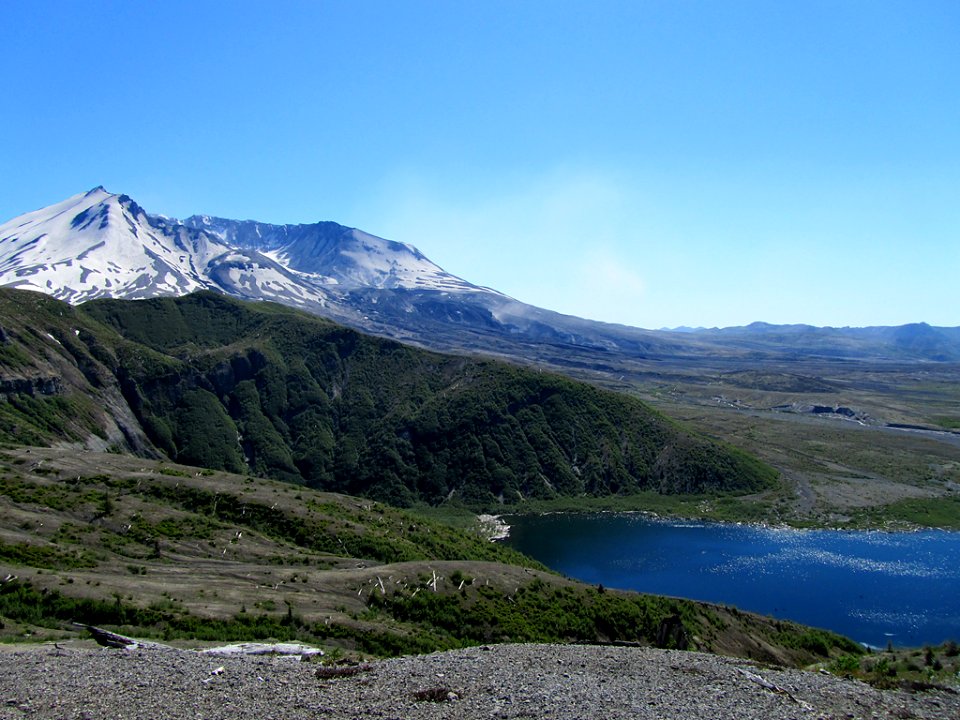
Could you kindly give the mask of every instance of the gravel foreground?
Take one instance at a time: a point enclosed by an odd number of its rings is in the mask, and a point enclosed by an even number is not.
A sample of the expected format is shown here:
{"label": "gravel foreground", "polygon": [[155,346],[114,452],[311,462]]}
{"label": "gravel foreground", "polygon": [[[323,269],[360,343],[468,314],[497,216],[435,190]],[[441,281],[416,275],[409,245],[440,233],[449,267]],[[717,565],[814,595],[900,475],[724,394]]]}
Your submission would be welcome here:
{"label": "gravel foreground", "polygon": [[863,683],[812,672],[768,668],[739,659],[697,653],[638,648],[537,645],[501,645],[374,662],[347,677],[318,678],[318,663],[271,657],[211,657],[188,651],[153,649],[119,650],[86,647],[41,645],[9,647],[0,651],[0,719],[49,718],[76,720],[123,719],[328,719],[380,718],[391,719],[478,718],[657,718],[763,720],[803,718],[933,718],[960,719],[960,696],[942,691],[911,694],[901,691],[879,691]]}

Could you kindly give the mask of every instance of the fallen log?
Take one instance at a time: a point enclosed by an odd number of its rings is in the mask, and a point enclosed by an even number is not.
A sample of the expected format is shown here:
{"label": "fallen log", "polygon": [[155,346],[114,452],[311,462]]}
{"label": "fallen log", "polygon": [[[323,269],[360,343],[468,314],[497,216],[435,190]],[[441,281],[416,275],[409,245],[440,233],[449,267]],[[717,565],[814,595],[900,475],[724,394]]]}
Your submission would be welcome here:
{"label": "fallen log", "polygon": [[272,655],[290,657],[299,659],[324,655],[323,649],[299,643],[269,643],[249,642],[237,643],[199,650],[183,650],[164,644],[136,639],[94,626],[75,622],[75,626],[86,629],[97,643],[105,647],[120,649],[152,649],[173,650],[183,652],[195,652],[216,656],[249,655],[255,656]]}
{"label": "fallen log", "polygon": [[266,655],[277,655],[303,658],[324,655],[323,649],[299,643],[265,643],[247,642],[205,649],[198,651],[202,654],[218,656],[243,655],[261,656]]}
{"label": "fallen log", "polygon": [[143,648],[173,650],[177,649],[164,644],[141,640],[122,635],[94,626],[75,622],[74,625],[86,629],[98,644],[105,647],[120,649],[134,649]]}
{"label": "fallen log", "polygon": [[804,701],[794,696],[790,691],[767,680],[760,676],[741,668],[737,668],[738,672],[744,676],[749,680],[775,693],[784,695],[805,709],[813,709],[810,705]]}

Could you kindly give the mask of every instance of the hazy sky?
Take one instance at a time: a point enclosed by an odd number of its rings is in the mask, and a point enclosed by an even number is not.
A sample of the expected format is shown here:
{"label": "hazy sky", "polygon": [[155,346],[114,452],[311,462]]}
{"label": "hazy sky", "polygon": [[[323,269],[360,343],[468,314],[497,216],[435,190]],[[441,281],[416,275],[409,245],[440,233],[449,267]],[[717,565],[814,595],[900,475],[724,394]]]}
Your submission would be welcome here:
{"label": "hazy sky", "polygon": [[819,325],[960,324],[960,1],[631,1],[267,2],[95,2],[4,0],[0,7],[0,222],[96,186],[130,195],[149,211],[180,217],[200,213],[286,224],[331,220],[414,245],[450,272],[534,304],[571,314],[646,327],[804,322]]}

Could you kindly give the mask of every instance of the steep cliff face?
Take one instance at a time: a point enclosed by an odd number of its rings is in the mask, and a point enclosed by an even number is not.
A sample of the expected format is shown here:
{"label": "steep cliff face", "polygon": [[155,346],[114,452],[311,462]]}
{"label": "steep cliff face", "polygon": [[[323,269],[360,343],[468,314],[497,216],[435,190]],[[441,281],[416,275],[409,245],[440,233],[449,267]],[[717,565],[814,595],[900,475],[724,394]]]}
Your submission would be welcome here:
{"label": "steep cliff face", "polygon": [[0,441],[9,444],[72,444],[94,450],[111,450],[157,457],[158,452],[143,431],[138,420],[124,398],[116,375],[117,361],[113,344],[120,339],[73,307],[33,292],[5,290],[0,293]]}

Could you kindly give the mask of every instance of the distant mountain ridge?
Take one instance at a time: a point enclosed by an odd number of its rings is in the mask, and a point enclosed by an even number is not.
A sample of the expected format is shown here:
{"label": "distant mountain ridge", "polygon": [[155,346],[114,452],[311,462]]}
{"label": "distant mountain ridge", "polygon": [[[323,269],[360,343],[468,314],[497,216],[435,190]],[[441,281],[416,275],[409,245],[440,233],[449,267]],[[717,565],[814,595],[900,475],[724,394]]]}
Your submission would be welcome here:
{"label": "distant mountain ridge", "polygon": [[803,324],[789,325],[773,325],[761,322],[756,322],[744,327],[732,327],[720,329],[698,329],[691,332],[702,337],[715,338],[735,338],[745,343],[752,341],[768,346],[773,343],[788,347],[806,347],[808,351],[841,357],[859,347],[887,348],[888,352],[898,356],[937,361],[955,361],[960,359],[960,327],[933,327],[926,323],[912,323],[900,326],[846,327],[841,328],[812,326]]}
{"label": "distant mountain ridge", "polygon": [[272,301],[306,310],[364,331],[436,349],[478,351],[499,356],[581,367],[607,363],[606,358],[648,359],[717,356],[755,359],[808,357],[895,360],[960,361],[960,328],[933,328],[922,323],[895,328],[823,328],[753,324],[744,328],[647,330],[577,318],[528,305],[489,288],[479,286],[446,272],[411,245],[394,242],[330,222],[284,226],[198,215],[182,220],[147,213],[132,198],[97,188],[43,209],[22,215],[0,226],[0,285],[40,291],[74,304],[101,298],[135,299],[184,295],[197,290],[215,290],[241,299]]}

